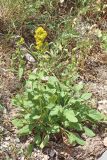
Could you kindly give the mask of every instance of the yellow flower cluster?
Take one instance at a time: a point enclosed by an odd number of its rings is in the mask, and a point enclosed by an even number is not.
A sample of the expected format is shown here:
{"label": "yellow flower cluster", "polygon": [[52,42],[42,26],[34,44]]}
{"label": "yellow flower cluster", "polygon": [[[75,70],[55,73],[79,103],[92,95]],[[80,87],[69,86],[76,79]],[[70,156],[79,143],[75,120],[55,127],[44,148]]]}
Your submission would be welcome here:
{"label": "yellow flower cluster", "polygon": [[20,44],[24,44],[25,42],[25,41],[23,37],[21,37],[19,42]]}
{"label": "yellow flower cluster", "polygon": [[38,27],[35,31],[35,35],[34,36],[36,43],[36,48],[37,50],[41,50],[43,46],[45,38],[47,37],[47,33],[42,27]]}
{"label": "yellow flower cluster", "polygon": [[23,37],[19,37],[21,38],[17,41],[17,45],[22,45],[26,42],[25,41]]}

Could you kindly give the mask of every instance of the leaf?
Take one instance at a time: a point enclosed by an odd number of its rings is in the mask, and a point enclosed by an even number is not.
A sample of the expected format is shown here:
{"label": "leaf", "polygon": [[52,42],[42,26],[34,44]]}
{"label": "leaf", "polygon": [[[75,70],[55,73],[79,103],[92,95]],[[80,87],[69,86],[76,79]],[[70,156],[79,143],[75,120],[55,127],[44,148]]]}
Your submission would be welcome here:
{"label": "leaf", "polygon": [[49,84],[53,86],[54,85],[58,82],[58,79],[54,76],[50,76],[48,82]]}
{"label": "leaf", "polygon": [[69,89],[65,84],[61,83],[59,85],[61,89],[61,90],[66,91],[68,89]]}
{"label": "leaf", "polygon": [[81,138],[76,136],[76,142],[81,145],[85,145],[85,141],[81,139]]}
{"label": "leaf", "polygon": [[23,103],[26,108],[32,108],[34,104],[33,105],[33,101],[28,100],[24,100],[23,98]]}
{"label": "leaf", "polygon": [[63,123],[64,127],[67,128],[70,126],[70,122],[69,124],[68,120],[65,120]]}
{"label": "leaf", "polygon": [[57,125],[53,125],[55,126],[52,126],[51,132],[53,133],[57,133],[60,132],[60,127]]}
{"label": "leaf", "polygon": [[91,112],[90,110],[88,116],[94,120],[97,121],[99,121],[103,119],[103,117],[101,113],[95,110],[91,110]]}
{"label": "leaf", "polygon": [[34,136],[34,142],[38,145],[40,145],[41,141],[41,136],[39,134],[36,134],[35,138]]}
{"label": "leaf", "polygon": [[84,86],[82,82],[80,82],[80,83],[74,86],[76,91],[81,91],[82,90]]}
{"label": "leaf", "polygon": [[84,101],[90,99],[92,95],[91,93],[84,93],[83,95],[82,93],[81,100],[83,100]]}
{"label": "leaf", "polygon": [[38,115],[36,115],[31,118],[34,120],[36,120],[40,118],[40,116]]}
{"label": "leaf", "polygon": [[65,118],[71,122],[78,122],[78,119],[76,118],[73,110],[70,110],[66,109],[65,111],[64,109],[64,114]]}
{"label": "leaf", "polygon": [[53,94],[55,95],[50,96],[49,100],[49,104],[50,103],[56,104],[55,103],[58,97],[56,96],[58,95]]}
{"label": "leaf", "polygon": [[17,118],[12,120],[12,124],[16,127],[23,127],[23,126],[26,121],[27,120],[22,119],[24,120],[20,119]]}
{"label": "leaf", "polygon": [[62,107],[60,106],[56,106],[50,111],[49,115],[52,116],[58,115],[58,113],[62,111]]}
{"label": "leaf", "polygon": [[19,129],[18,133],[20,134],[24,134],[25,135],[30,133],[31,132],[30,129],[29,125],[25,125],[25,126],[20,129]]}
{"label": "leaf", "polygon": [[69,141],[71,144],[75,142],[76,142],[81,145],[85,145],[85,141],[83,140],[79,137],[78,137],[72,133],[69,133],[68,136]]}
{"label": "leaf", "polygon": [[88,0],[82,0],[82,4],[84,5],[87,1],[88,3]]}
{"label": "leaf", "polygon": [[49,135],[46,135],[44,139],[40,145],[40,148],[43,149],[45,147],[49,140]]}
{"label": "leaf", "polygon": [[79,123],[73,123],[69,124],[70,127],[77,130],[78,131],[82,131],[83,129],[82,125],[78,122]]}
{"label": "leaf", "polygon": [[69,143],[72,144],[76,141],[76,138],[74,134],[73,133],[69,133],[68,136]]}
{"label": "leaf", "polygon": [[75,104],[78,100],[73,98],[69,100],[68,103],[70,105]]}
{"label": "leaf", "polygon": [[95,136],[95,133],[90,129],[86,127],[84,127],[85,133],[87,136],[91,137]]}
{"label": "leaf", "polygon": [[4,106],[0,104],[0,111],[4,109]]}
{"label": "leaf", "polygon": [[56,90],[57,89],[53,89],[48,87],[46,89],[46,93],[50,94],[49,93],[52,95],[55,94]]}
{"label": "leaf", "polygon": [[46,107],[48,110],[52,110],[54,108],[54,104],[50,102]]}
{"label": "leaf", "polygon": [[38,100],[40,97],[40,95],[35,95],[34,98],[34,100]]}
{"label": "leaf", "polygon": [[31,115],[32,114],[26,114],[25,117],[26,120],[30,120],[29,119]]}
{"label": "leaf", "polygon": [[32,143],[33,144],[29,144],[27,151],[28,155],[32,155],[30,154],[32,153],[34,148],[34,144]]}
{"label": "leaf", "polygon": [[45,75],[44,71],[38,72],[38,75],[37,75],[39,79],[42,79],[46,76]]}
{"label": "leaf", "polygon": [[66,94],[65,93],[65,92],[62,91],[60,94],[63,99]]}
{"label": "leaf", "polygon": [[29,80],[35,80],[37,77],[37,75],[33,73],[29,76]]}
{"label": "leaf", "polygon": [[22,77],[24,72],[24,68],[20,66],[19,69],[18,73],[19,77],[19,81]]}

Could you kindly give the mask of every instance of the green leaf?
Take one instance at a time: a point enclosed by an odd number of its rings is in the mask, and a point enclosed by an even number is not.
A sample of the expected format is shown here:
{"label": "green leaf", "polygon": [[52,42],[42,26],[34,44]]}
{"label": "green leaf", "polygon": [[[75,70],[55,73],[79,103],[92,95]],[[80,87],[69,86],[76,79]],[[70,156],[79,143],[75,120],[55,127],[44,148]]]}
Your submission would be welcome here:
{"label": "green leaf", "polygon": [[34,148],[34,144],[32,143],[33,144],[29,144],[27,151],[27,154],[30,155],[32,154],[30,153],[32,153]]}
{"label": "green leaf", "polygon": [[68,136],[69,143],[72,144],[76,141],[76,138],[74,134],[73,133],[69,133]]}
{"label": "green leaf", "polygon": [[81,138],[76,136],[76,142],[81,145],[85,145],[85,141],[81,139]]}
{"label": "green leaf", "polygon": [[25,117],[26,120],[30,120],[29,119],[31,115],[32,114],[26,114]]}
{"label": "green leaf", "polygon": [[26,108],[32,108],[34,104],[33,103],[32,101],[28,100],[23,100],[23,103]]}
{"label": "green leaf", "polygon": [[51,95],[55,94],[56,90],[54,87],[54,89],[47,87],[46,88],[46,93],[49,93],[47,94],[51,93]]}
{"label": "green leaf", "polygon": [[61,90],[66,91],[68,88],[65,84],[61,83],[59,85],[61,89]]}
{"label": "green leaf", "polygon": [[84,127],[85,133],[87,136],[91,137],[95,136],[95,133],[90,129],[86,127]]}
{"label": "green leaf", "polygon": [[53,86],[57,83],[58,83],[58,79],[56,77],[52,76],[50,76],[48,81],[48,85],[49,84]]}
{"label": "green leaf", "polygon": [[83,129],[82,125],[79,123],[73,123],[69,124],[70,127],[78,131],[82,131]]}
{"label": "green leaf", "polygon": [[25,126],[20,129],[19,129],[18,133],[20,134],[24,134],[25,135],[30,133],[31,131],[29,125],[25,125]]}
{"label": "green leaf", "polygon": [[60,94],[62,98],[64,98],[66,94],[64,94],[66,93],[62,91]]}
{"label": "green leaf", "polygon": [[81,100],[83,100],[84,101],[90,99],[92,95],[91,93],[84,93],[83,95],[82,93]]}
{"label": "green leaf", "polygon": [[38,100],[40,97],[40,95],[35,95],[34,98],[34,100]]}
{"label": "green leaf", "polygon": [[29,80],[35,80],[37,78],[36,74],[33,74],[33,73],[29,76]]}
{"label": "green leaf", "polygon": [[69,133],[68,136],[69,141],[71,144],[75,142],[76,142],[81,145],[85,145],[85,141],[81,139],[81,138],[77,136],[72,133]]}
{"label": "green leaf", "polygon": [[36,134],[36,136],[34,138],[34,142],[38,145],[40,145],[41,141],[41,137],[40,134]]}
{"label": "green leaf", "polygon": [[67,121],[69,120],[65,120],[63,123],[64,127],[67,128],[70,126],[70,122]]}
{"label": "green leaf", "polygon": [[38,115],[36,115],[31,118],[34,120],[36,120],[40,118],[40,116]]}
{"label": "green leaf", "polygon": [[94,120],[97,121],[99,121],[103,119],[103,117],[101,113],[95,110],[90,110],[88,116]]}
{"label": "green leaf", "polygon": [[0,111],[4,109],[4,106],[0,104]]}
{"label": "green leaf", "polygon": [[39,71],[37,75],[39,79],[43,79],[45,76],[45,74],[42,70],[40,73]]}
{"label": "green leaf", "polygon": [[84,86],[82,82],[80,82],[80,83],[74,86],[75,87],[75,91],[79,91],[78,92],[82,90]]}
{"label": "green leaf", "polygon": [[20,128],[18,127],[23,127],[23,126],[26,122],[26,120],[22,119],[15,118],[17,119],[13,119],[12,122],[12,123],[14,126]]}
{"label": "green leaf", "polygon": [[44,139],[40,145],[40,148],[43,149],[45,147],[49,140],[49,135],[46,135]]}
{"label": "green leaf", "polygon": [[53,133],[57,133],[60,132],[60,127],[57,125],[53,125],[55,126],[52,126],[51,132]]}
{"label": "green leaf", "polygon": [[46,107],[48,110],[52,110],[54,108],[54,104],[50,102]]}
{"label": "green leaf", "polygon": [[73,110],[66,109],[65,111],[64,109],[64,116],[68,121],[73,122],[78,122],[78,119],[77,119]]}
{"label": "green leaf", "polygon": [[60,106],[56,106],[50,111],[49,115],[52,116],[58,115],[59,112],[62,112],[62,107]]}
{"label": "green leaf", "polygon": [[75,104],[78,100],[73,98],[69,100],[68,103],[70,105]]}
{"label": "green leaf", "polygon": [[58,97],[56,96],[58,95],[52,95],[51,97],[50,95],[49,102],[50,103],[56,104],[54,103],[56,102]]}

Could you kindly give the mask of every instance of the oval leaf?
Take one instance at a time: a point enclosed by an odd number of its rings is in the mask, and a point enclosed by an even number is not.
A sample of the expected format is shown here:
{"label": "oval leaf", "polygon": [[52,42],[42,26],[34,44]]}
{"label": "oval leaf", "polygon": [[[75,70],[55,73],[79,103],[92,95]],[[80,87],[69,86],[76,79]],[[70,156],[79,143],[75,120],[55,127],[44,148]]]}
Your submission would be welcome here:
{"label": "oval leaf", "polygon": [[45,147],[49,140],[49,135],[46,135],[44,139],[40,145],[40,148],[43,149]]}
{"label": "oval leaf", "polygon": [[73,110],[69,110],[68,109],[64,110],[64,116],[68,121],[73,122],[78,122],[78,120],[75,115]]}
{"label": "oval leaf", "polygon": [[86,100],[90,99],[92,95],[91,93],[86,93],[82,94],[81,98],[83,101]]}
{"label": "oval leaf", "polygon": [[90,129],[86,127],[84,127],[85,133],[87,136],[91,137],[95,136],[95,133]]}

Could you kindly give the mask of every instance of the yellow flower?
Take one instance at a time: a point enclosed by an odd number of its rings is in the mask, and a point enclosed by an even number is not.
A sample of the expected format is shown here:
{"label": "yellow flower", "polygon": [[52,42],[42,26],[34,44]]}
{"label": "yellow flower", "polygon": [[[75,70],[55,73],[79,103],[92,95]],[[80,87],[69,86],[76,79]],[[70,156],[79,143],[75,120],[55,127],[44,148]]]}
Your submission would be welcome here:
{"label": "yellow flower", "polygon": [[45,39],[47,37],[47,33],[42,27],[38,27],[35,31],[35,33],[37,36],[40,35],[45,35]]}
{"label": "yellow flower", "polygon": [[39,50],[42,48],[43,44],[43,42],[39,41],[37,41],[36,44],[36,49]]}
{"label": "yellow flower", "polygon": [[19,41],[20,46],[21,45],[25,43],[24,38],[22,36]]}
{"label": "yellow flower", "polygon": [[35,31],[35,35],[34,36],[36,43],[36,49],[38,50],[42,49],[43,44],[46,37],[47,37],[47,33],[42,27],[38,27]]}

